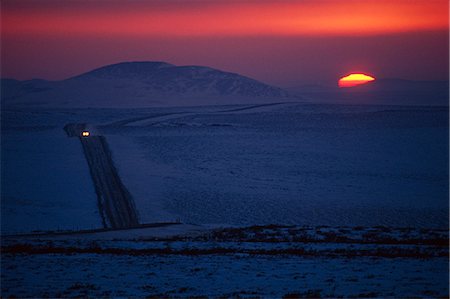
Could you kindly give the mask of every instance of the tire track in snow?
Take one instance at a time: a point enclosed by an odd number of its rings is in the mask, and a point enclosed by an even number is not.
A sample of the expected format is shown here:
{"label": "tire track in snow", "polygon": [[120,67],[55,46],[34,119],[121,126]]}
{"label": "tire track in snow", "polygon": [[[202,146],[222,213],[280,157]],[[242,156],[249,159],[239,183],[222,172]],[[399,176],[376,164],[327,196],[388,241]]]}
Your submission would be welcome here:
{"label": "tire track in snow", "polygon": [[149,126],[157,124],[163,122],[167,121],[174,120],[188,116],[203,115],[225,114],[230,113],[251,112],[258,111],[258,109],[289,104],[297,104],[294,102],[279,102],[275,103],[252,105],[247,105],[243,107],[235,108],[226,110],[208,111],[177,112],[171,113],[163,113],[155,115],[144,116],[126,119],[103,125],[104,127],[133,126]]}

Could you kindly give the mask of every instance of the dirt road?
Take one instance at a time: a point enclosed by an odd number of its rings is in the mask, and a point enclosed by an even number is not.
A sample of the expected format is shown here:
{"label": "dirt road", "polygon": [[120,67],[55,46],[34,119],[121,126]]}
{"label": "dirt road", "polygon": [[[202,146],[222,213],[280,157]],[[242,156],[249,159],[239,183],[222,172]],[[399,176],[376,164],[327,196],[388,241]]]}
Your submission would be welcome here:
{"label": "dirt road", "polygon": [[138,215],[135,208],[133,199],[121,180],[114,165],[108,145],[104,136],[96,136],[82,137],[81,133],[86,126],[82,124],[72,124],[65,127],[68,136],[78,136],[82,144],[85,156],[90,169],[91,176],[93,180],[98,200],[98,204],[104,227],[107,228],[124,228],[139,226]]}

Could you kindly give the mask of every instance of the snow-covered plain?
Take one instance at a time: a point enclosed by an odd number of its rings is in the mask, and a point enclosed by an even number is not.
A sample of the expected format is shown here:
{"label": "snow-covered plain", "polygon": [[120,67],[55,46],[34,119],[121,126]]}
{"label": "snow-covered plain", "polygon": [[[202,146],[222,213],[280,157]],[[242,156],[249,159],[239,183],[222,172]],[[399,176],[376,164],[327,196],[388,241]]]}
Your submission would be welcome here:
{"label": "snow-covered plain", "polygon": [[133,196],[142,223],[180,220],[186,223],[213,225],[293,224],[303,225],[423,227],[448,228],[448,108],[434,107],[317,105],[285,103],[279,105],[194,107],[187,108],[39,110],[3,110],[2,116],[2,233],[50,229],[71,229],[99,227],[95,193],[79,141],[65,136],[62,126],[70,122],[86,122],[94,133],[105,135],[121,178]]}
{"label": "snow-covered plain", "polygon": [[2,245],[2,296],[37,297],[120,296],[170,298],[205,296],[212,297],[277,298],[322,297],[442,297],[448,294],[447,258],[448,254],[448,231],[427,229],[392,229],[384,227],[365,228],[333,227],[285,227],[272,225],[222,229],[199,232],[193,235],[173,236],[138,237],[134,234],[119,234],[113,239],[94,239],[90,236],[75,235],[64,238],[43,235],[30,238],[7,238]]}
{"label": "snow-covered plain", "polygon": [[207,296],[211,298],[280,298],[284,296],[291,298],[346,297],[367,298],[444,297],[448,295],[447,258],[431,259],[401,259],[389,260],[374,258],[361,258],[354,260],[346,258],[309,258],[290,256],[213,255],[188,257],[184,256],[113,256],[109,255],[101,257],[95,254],[71,255],[53,255],[9,256],[2,265],[2,275],[7,272],[11,273],[2,284],[2,294],[23,297],[126,297],[183,298],[199,296]]}
{"label": "snow-covered plain", "polygon": [[77,111],[45,110],[14,110],[2,109],[1,144],[1,228],[2,234],[18,233],[47,230],[72,230],[98,228],[102,225],[98,209],[96,195],[82,147],[77,138],[68,138],[63,129],[64,125],[69,122],[75,122],[81,119],[89,121],[102,121],[104,113],[92,112],[88,110]]}
{"label": "snow-covered plain", "polygon": [[135,198],[142,220],[149,222],[179,218],[184,222],[199,224],[246,225],[274,223],[304,225],[339,225],[435,227],[446,228],[448,224],[448,108],[423,108],[376,106],[348,106],[288,104],[245,109],[216,109],[223,112],[192,112],[183,114],[174,109],[173,114],[156,115],[120,126],[105,126],[101,128],[111,146],[119,172]]}
{"label": "snow-covered plain", "polygon": [[82,149],[78,140],[67,138],[61,128],[28,128],[23,131],[17,130],[13,131],[7,130],[2,131],[2,158],[1,210],[2,232],[27,232],[41,230],[77,229],[98,227],[101,223],[99,216],[96,197],[86,162],[82,154]]}
{"label": "snow-covered plain", "polygon": [[[448,293],[448,107],[357,106],[282,103],[273,105],[255,105],[130,109],[2,109],[2,155],[1,200],[2,234],[1,297],[69,297],[80,296],[103,297],[258,297],[268,298],[333,297],[446,297]],[[184,224],[154,228],[62,235],[4,236],[13,233],[46,230],[75,230],[101,227],[95,192],[79,140],[65,136],[63,128],[66,123],[87,123],[91,133],[105,135],[121,179],[134,198],[142,223],[181,220]],[[240,226],[271,223],[296,225],[291,227],[266,226],[245,228]],[[229,227],[225,229],[210,230],[219,226]]]}

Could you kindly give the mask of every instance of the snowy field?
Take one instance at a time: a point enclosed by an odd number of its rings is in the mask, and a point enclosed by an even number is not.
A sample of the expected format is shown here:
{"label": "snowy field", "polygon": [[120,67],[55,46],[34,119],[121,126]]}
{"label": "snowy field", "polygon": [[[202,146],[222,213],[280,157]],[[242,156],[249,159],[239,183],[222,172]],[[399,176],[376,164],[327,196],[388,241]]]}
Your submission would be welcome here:
{"label": "snowy field", "polygon": [[204,296],[215,298],[221,297],[266,298],[281,298],[285,296],[289,298],[348,297],[353,296],[357,298],[389,297],[393,298],[406,297],[443,297],[448,296],[447,257],[432,260],[414,259],[404,259],[388,260],[373,258],[361,258],[351,262],[346,258],[309,258],[290,256],[244,256],[217,255],[195,257],[175,256],[106,256],[102,258],[95,254],[73,255],[53,255],[17,256],[6,259],[2,273],[13,270],[11,275],[3,286],[3,294],[21,297],[34,297],[38,294],[43,297],[142,297],[153,296],[157,298]]}
{"label": "snowy field", "polygon": [[10,131],[6,129],[2,130],[2,175],[1,210],[2,232],[27,232],[39,230],[77,229],[98,227],[101,223],[93,184],[89,175],[87,164],[82,153],[82,148],[79,140],[67,138],[61,128],[31,129],[27,128],[26,131]]}
{"label": "snowy field", "polygon": [[172,215],[184,222],[199,224],[242,225],[264,224],[339,225],[438,227],[446,228],[448,224],[448,110],[444,108],[419,108],[295,105],[285,104],[226,112],[165,115],[126,124],[120,127],[108,126],[102,128],[112,148],[116,163],[125,183],[134,195],[143,220],[150,222]]}
{"label": "snowy field", "polygon": [[[146,109],[2,109],[1,198],[2,238],[1,297],[199,297],[286,298],[321,297],[448,297],[448,108],[429,107],[317,105],[294,103],[282,103],[274,105],[255,105]],[[62,128],[68,123],[87,123],[91,133],[105,136],[121,179],[133,197],[142,223],[181,221],[185,223],[139,229],[90,233],[48,234],[21,236],[5,236],[14,233],[101,228],[96,195],[79,139],[67,137]]]}
{"label": "snowy field", "polygon": [[370,228],[322,227],[318,228],[266,226],[258,227],[220,229],[189,236],[154,237],[138,238],[133,235],[119,239],[109,240],[103,239],[95,240],[81,236],[72,236],[68,239],[48,237],[5,239],[2,245],[2,292],[3,296],[34,297],[129,297],[140,297],[171,298],[205,296],[212,298],[225,297],[239,298],[364,297],[445,297],[448,293],[448,231],[441,230]]}
{"label": "snowy field", "polygon": [[134,198],[142,223],[180,220],[186,223],[209,225],[295,224],[299,225],[423,227],[448,228],[448,108],[430,107],[315,105],[285,103],[276,105],[204,107],[151,109],[4,110],[2,116],[2,232],[91,228],[100,227],[95,193],[79,141],[66,136],[62,128],[68,122],[86,122],[94,133],[106,136],[119,174]]}

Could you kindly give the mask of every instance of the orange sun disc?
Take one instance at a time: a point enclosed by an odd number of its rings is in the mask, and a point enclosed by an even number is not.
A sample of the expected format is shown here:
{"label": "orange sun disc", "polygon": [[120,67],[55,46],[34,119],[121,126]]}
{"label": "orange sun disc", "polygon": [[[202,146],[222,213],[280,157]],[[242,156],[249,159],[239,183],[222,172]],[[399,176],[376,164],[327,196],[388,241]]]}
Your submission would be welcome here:
{"label": "orange sun disc", "polygon": [[351,74],[343,77],[339,79],[338,83],[339,87],[351,87],[367,83],[375,80],[375,78],[371,76],[365,74],[359,73],[353,73]]}

